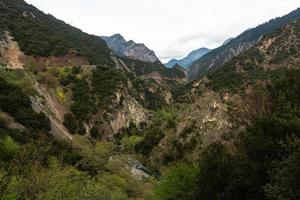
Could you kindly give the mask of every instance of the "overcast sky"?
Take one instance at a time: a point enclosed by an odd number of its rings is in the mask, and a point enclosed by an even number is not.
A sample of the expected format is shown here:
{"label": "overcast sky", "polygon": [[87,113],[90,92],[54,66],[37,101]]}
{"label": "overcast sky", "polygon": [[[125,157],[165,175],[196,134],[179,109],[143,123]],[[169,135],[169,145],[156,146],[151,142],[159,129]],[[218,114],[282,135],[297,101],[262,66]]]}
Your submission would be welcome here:
{"label": "overcast sky", "polygon": [[286,14],[300,6],[300,0],[26,0],[46,13],[50,13],[56,17],[91,34],[109,36],[116,33],[120,33],[128,40],[132,39],[137,42],[146,44],[150,49],[154,50],[159,58],[163,61],[173,58],[181,58],[191,51],[202,47],[215,48],[221,44],[230,37],[235,37],[245,30],[267,21],[272,18]]}

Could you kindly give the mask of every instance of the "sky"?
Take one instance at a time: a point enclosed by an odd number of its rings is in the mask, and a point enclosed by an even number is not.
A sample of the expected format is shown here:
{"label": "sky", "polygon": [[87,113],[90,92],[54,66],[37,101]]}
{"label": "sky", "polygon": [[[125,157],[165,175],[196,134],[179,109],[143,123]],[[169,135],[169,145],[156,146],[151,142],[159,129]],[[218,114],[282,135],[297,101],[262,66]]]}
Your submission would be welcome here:
{"label": "sky", "polygon": [[133,40],[138,43],[144,43],[146,46],[155,51],[156,55],[164,62],[174,58],[181,58],[187,55],[191,51],[202,47],[215,48],[219,46],[226,40],[231,37],[235,37],[247,29],[252,28],[273,18],[287,14],[300,6],[300,0],[27,0],[25,1],[35,6],[46,13],[50,13],[56,17],[91,34],[109,36],[118,33],[122,34],[127,40]]}

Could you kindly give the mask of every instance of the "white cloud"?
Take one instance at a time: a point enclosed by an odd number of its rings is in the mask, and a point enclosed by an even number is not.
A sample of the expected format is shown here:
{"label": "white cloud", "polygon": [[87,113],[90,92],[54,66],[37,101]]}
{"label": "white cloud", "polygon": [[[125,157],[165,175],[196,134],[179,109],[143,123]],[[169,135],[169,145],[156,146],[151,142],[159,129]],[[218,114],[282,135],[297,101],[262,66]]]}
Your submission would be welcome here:
{"label": "white cloud", "polygon": [[213,48],[219,45],[228,38],[236,36],[248,28],[253,27],[270,19],[275,17],[284,15],[300,6],[300,0],[192,0],[91,0],[26,0],[45,12],[53,15],[89,33],[100,35],[111,35],[116,33],[120,33],[128,39],[132,39],[138,42],[142,42],[155,51],[158,56],[164,61],[173,58],[180,58],[197,48],[204,47]]}

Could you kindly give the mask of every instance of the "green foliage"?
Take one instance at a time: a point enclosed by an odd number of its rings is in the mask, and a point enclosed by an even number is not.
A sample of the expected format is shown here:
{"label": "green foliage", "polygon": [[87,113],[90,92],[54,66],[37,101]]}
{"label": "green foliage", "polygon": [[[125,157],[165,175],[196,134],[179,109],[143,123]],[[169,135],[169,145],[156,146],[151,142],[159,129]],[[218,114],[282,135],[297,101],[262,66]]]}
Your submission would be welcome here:
{"label": "green foliage", "polygon": [[106,103],[113,98],[117,89],[120,89],[123,85],[127,85],[127,82],[123,74],[119,71],[111,68],[98,66],[96,70],[93,73],[92,81],[93,87],[93,91],[97,96],[99,103],[100,106],[104,106],[108,104]]}
{"label": "green foliage", "polygon": [[94,105],[91,98],[90,93],[90,89],[88,84],[86,80],[82,79],[75,79],[73,85],[72,84],[73,98],[74,102],[71,106],[71,110],[79,121],[82,122],[87,121],[90,115],[93,111]]}
{"label": "green foliage", "polygon": [[8,83],[8,82],[1,78],[0,79],[0,109],[12,116],[18,122],[25,126],[26,128],[36,130],[50,130],[50,124],[49,120],[44,114],[40,113],[38,114],[33,111],[31,107],[31,101],[29,97],[18,87]]}
{"label": "green foliage", "polygon": [[92,138],[97,139],[101,139],[101,134],[97,128],[96,127],[92,127],[91,131],[90,129],[90,134]]}
{"label": "green foliage", "polygon": [[148,156],[151,152],[153,148],[157,145],[158,145],[162,138],[164,138],[164,135],[161,130],[157,129],[151,129],[153,130],[149,130],[149,133],[148,131],[142,141],[140,142],[135,146],[135,150],[139,153],[140,153],[145,156]]}
{"label": "green foliage", "polygon": [[133,153],[134,151],[135,146],[144,139],[142,138],[144,137],[134,135],[132,136],[127,136],[127,135],[121,139],[121,144],[123,145],[126,152]]}
{"label": "green foliage", "polygon": [[87,148],[81,151],[72,148],[69,144],[56,142],[47,135],[36,137],[36,133],[28,132],[19,133],[9,129],[2,122],[0,125],[0,199],[78,199],[117,199],[121,200],[142,198],[148,191],[142,187],[145,183],[135,179],[128,174],[124,168],[124,162],[117,159],[113,161],[118,161],[118,167],[123,167],[114,172],[115,167],[107,164],[111,162],[110,158],[113,154],[113,143],[97,143],[94,148]]}
{"label": "green foliage", "polygon": [[185,199],[194,200],[198,199],[197,194],[197,190],[198,182],[197,178],[199,171],[198,167],[194,166],[191,166],[183,164],[178,164],[167,169],[167,171],[162,175],[161,179],[157,185],[154,190],[154,199],[157,200],[180,200]]}
{"label": "green foliage", "polygon": [[175,123],[176,116],[173,110],[169,109],[164,109],[166,110],[159,110],[154,113],[153,118],[152,120],[154,125],[160,125],[165,124],[170,128],[175,128],[176,126],[176,121]]}
{"label": "green foliage", "polygon": [[261,191],[257,190],[257,186],[259,179],[259,175],[258,175],[254,165],[248,159],[241,155],[232,155],[227,151],[225,146],[218,143],[216,143],[209,146],[204,152],[199,163],[200,170],[199,179],[199,199],[229,199],[233,200],[246,199],[261,199]]}
{"label": "green foliage", "polygon": [[266,195],[268,199],[281,200],[295,200],[300,198],[300,187],[299,189],[300,181],[300,143],[299,139],[290,142],[287,146],[282,148],[289,148],[286,150],[291,151],[289,155],[281,161],[277,161],[273,163],[274,168],[271,171],[271,179],[270,183],[265,186]]}
{"label": "green foliage", "polygon": [[74,114],[68,113],[66,115],[65,113],[63,125],[68,129],[70,133],[75,134],[77,133],[78,125],[76,120],[74,116],[72,115]]}
{"label": "green foliage", "polygon": [[102,142],[98,142],[93,149],[84,151],[83,154],[84,157],[80,164],[80,168],[84,170],[84,171],[88,171],[91,174],[98,174],[104,167],[107,163],[109,159],[109,158],[112,154],[113,150],[113,144],[111,143]]}
{"label": "green foliage", "polygon": [[[2,23],[0,25],[0,30],[2,29],[10,31],[20,46],[22,51],[27,55],[42,56],[55,56],[64,55],[70,52],[74,52],[79,55],[86,57],[91,64],[95,64],[114,65],[110,57],[110,51],[103,40],[99,37],[90,35],[59,20],[50,15],[45,14],[34,7],[25,3],[24,1],[14,0],[3,0],[4,6],[0,6],[0,16]],[[23,16],[27,14],[27,17]]]}
{"label": "green foliage", "polygon": [[153,63],[145,62],[139,60],[135,60],[128,58],[123,58],[123,59],[128,66],[134,71],[137,76],[149,75],[150,74],[154,72],[156,72],[160,74],[162,76],[168,78],[177,78],[181,79],[186,78],[186,76],[183,69],[177,68],[179,67],[170,68],[166,68],[162,63],[158,62]]}
{"label": "green foliage", "polygon": [[273,109],[271,113],[260,116],[254,121],[252,126],[247,129],[246,133],[242,136],[238,150],[235,154],[231,155],[223,145],[217,144],[211,145],[204,153],[200,162],[199,189],[199,193],[200,199],[281,199],[298,199],[300,194],[299,185],[299,152],[300,120],[299,81],[300,75],[299,70],[288,70],[282,78],[273,82],[269,89],[270,94],[272,98]]}
{"label": "green foliage", "polygon": [[10,136],[5,136],[4,138],[0,139],[0,160],[7,160],[11,159],[17,154],[19,150],[19,146],[15,142]]}

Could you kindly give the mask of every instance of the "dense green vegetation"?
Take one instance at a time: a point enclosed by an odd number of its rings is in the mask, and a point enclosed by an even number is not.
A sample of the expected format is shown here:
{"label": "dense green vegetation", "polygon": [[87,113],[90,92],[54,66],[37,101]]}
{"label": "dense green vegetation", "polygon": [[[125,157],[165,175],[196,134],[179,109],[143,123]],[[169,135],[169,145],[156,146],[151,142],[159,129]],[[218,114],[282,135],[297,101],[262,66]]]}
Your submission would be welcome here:
{"label": "dense green vegetation", "polygon": [[154,199],[157,200],[163,200],[170,199],[174,200],[179,199],[187,199],[191,200],[193,199],[197,199],[197,190],[198,182],[197,178],[199,171],[198,167],[185,165],[186,164],[178,164],[167,169],[167,170],[162,176],[160,181],[154,191]]}
{"label": "dense green vegetation", "polygon": [[[0,116],[0,199],[68,199],[72,200],[77,199],[118,199],[122,200],[127,199],[147,199],[149,195],[149,187],[146,182],[137,180],[126,170],[126,163],[121,158],[109,159],[114,153],[112,143],[106,142],[95,143],[89,146],[87,144],[84,149],[73,148],[70,144],[57,142],[46,132],[49,130],[49,122],[43,115],[34,113],[31,107],[31,103],[29,97],[17,86],[12,84],[1,78],[0,99],[1,111],[5,111],[26,128],[13,129],[11,120],[4,115]],[[71,125],[65,125],[71,130],[74,119],[71,114],[67,114],[66,119],[70,118]],[[98,137],[96,130],[92,129],[92,136]]]}
{"label": "dense green vegetation", "polygon": [[10,84],[5,80],[2,78],[0,78],[0,109],[5,112],[6,112],[11,116],[18,122],[26,127],[31,130],[48,130],[50,129],[49,120],[42,113],[38,114],[33,111],[31,107],[31,101],[29,97],[18,87]]}
{"label": "dense green vegetation", "polygon": [[27,4],[22,0],[2,0],[0,8],[0,17],[1,19],[0,30],[8,30],[18,42],[23,52],[28,55],[43,56],[53,56],[64,55],[70,52],[74,52],[79,55],[86,57],[91,64],[95,64],[114,65],[110,58],[110,51],[103,40],[99,37],[87,34],[78,29],[67,24],[57,19],[50,15],[47,15],[32,6]]}
{"label": "dense green vegetation", "polygon": [[98,66],[94,72],[93,71],[92,83],[93,87],[93,91],[96,95],[98,100],[98,105],[103,107],[104,106],[113,98],[118,89],[121,89],[124,85],[126,86],[127,85],[127,81],[125,75],[120,71],[116,69],[112,69],[112,68]]}
{"label": "dense green vegetation", "polygon": [[174,114],[170,111],[166,110],[159,110],[154,113],[151,126],[146,130],[145,129],[144,137],[139,143],[135,145],[135,151],[139,153],[146,157],[148,157],[151,152],[155,146],[157,146],[164,137],[165,136],[164,132],[169,129],[173,130],[175,127],[175,118]]}
{"label": "dense green vegetation", "polygon": [[160,62],[150,63],[137,60],[135,60],[127,58],[123,58],[123,59],[128,66],[134,71],[137,76],[149,75],[150,74],[156,72],[160,74],[164,77],[169,78],[177,78],[182,79],[186,77],[184,70],[178,67],[171,68],[167,68],[161,63]]}
{"label": "dense green vegetation", "polygon": [[[190,199],[255,199],[270,199],[280,200],[284,199],[293,200],[299,199],[300,190],[299,185],[300,156],[299,152],[300,130],[300,98],[299,94],[300,86],[300,69],[295,70],[286,70],[284,76],[280,79],[274,80],[268,90],[272,100],[273,109],[271,113],[267,114],[261,114],[246,131],[242,136],[235,152],[230,152],[223,144],[217,143],[211,145],[206,148],[202,154],[199,163],[199,172],[196,176],[198,181],[198,188],[193,190],[197,197],[191,198]],[[160,195],[161,199],[169,199],[166,195],[170,195],[180,193],[180,191],[173,192],[165,186],[164,179],[163,184],[158,184],[157,189],[155,189],[164,195]],[[171,178],[167,178],[167,185],[172,183]],[[185,181],[184,174],[180,180]],[[192,183],[189,183],[190,187],[194,187]],[[183,199],[174,197],[173,199]]]}
{"label": "dense green vegetation", "polygon": [[[100,38],[86,34],[54,18],[39,11],[21,0],[0,0],[0,38],[4,30],[9,30],[26,54],[36,56],[54,56],[65,55],[71,52],[85,57],[98,67],[88,66],[60,67],[52,66],[29,66],[31,71],[0,69],[0,200],[43,199],[94,199],[131,200],[135,199],[176,200],[296,200],[300,199],[300,74],[299,64],[292,58],[299,57],[299,45],[294,41],[289,45],[288,31],[281,29],[266,37],[277,37],[273,44],[265,54],[257,48],[252,48],[210,74],[197,86],[192,82],[182,86],[172,78],[182,79],[186,76],[180,68],[166,69],[159,63],[149,63],[123,58],[131,71],[113,68],[109,50]],[[243,93],[238,100],[243,101],[247,96],[243,90],[251,85],[251,92],[265,97],[269,100],[268,105],[258,104],[258,111],[244,129],[234,135],[233,142],[220,137],[220,141],[209,145],[203,144],[201,131],[205,128],[195,123],[199,118],[195,118],[185,124],[177,123],[181,120],[178,111],[204,94],[204,90],[220,92],[228,91],[232,94]],[[73,144],[55,141],[50,134],[50,121],[44,114],[34,112],[29,95],[35,96],[36,92],[33,86],[36,81],[57,99],[66,112],[63,124],[73,136]],[[152,115],[148,122],[138,124],[133,120],[116,134],[107,134],[112,132],[112,121],[122,125],[129,122],[122,116],[117,116],[119,110],[129,112],[124,107],[135,100]],[[254,41],[261,35],[298,16],[299,9],[290,15],[246,32],[237,39]],[[162,83],[146,76],[151,74],[166,77]],[[174,106],[167,107],[171,89],[173,94]],[[225,105],[232,103],[224,100],[224,111],[229,111],[235,105],[228,105],[229,110]],[[299,30],[300,21],[292,23],[294,30]],[[213,105],[208,113],[217,111],[217,105]],[[154,176],[149,177],[137,174],[143,172]],[[228,46],[235,46],[238,44],[234,41]],[[207,124],[215,126],[209,118]],[[131,103],[128,109],[135,111]],[[126,113],[125,117],[130,117],[131,113]],[[140,165],[137,160],[143,163],[146,167]],[[197,103],[195,109],[201,108]]]}
{"label": "dense green vegetation", "polygon": [[[98,66],[94,69],[84,69],[80,67],[73,67],[71,70],[65,69],[62,76],[58,75],[57,77],[62,86],[66,89],[67,88],[72,91],[72,103],[69,109],[73,112],[66,115],[64,123],[69,130],[73,133],[85,134],[84,123],[89,123],[92,115],[109,107],[109,103],[114,101],[116,97],[115,95],[118,90],[127,85],[125,74],[119,70],[107,67]],[[97,135],[95,138],[99,138]]]}

